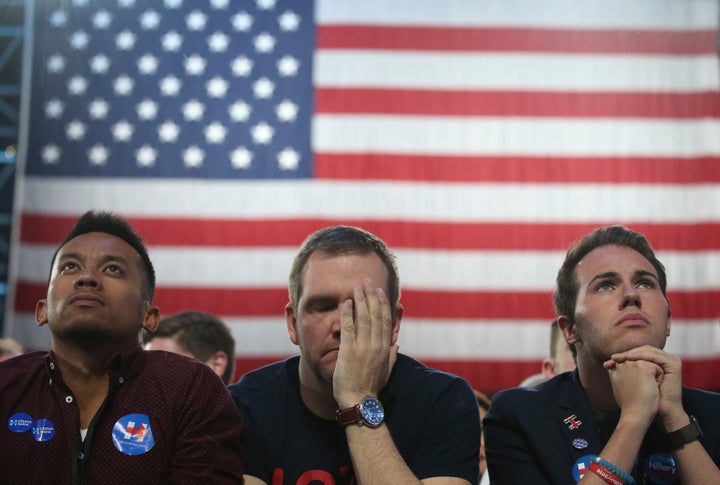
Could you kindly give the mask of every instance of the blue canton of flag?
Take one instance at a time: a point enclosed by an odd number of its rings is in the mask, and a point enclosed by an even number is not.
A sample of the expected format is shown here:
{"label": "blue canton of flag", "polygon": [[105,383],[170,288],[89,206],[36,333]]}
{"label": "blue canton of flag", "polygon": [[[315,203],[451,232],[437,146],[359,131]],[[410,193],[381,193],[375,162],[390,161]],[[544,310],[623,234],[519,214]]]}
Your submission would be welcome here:
{"label": "blue canton of flag", "polygon": [[87,0],[59,1],[37,1],[35,30],[46,34],[36,39],[33,76],[31,129],[26,173],[39,175],[82,176],[233,178],[294,178],[311,176],[310,128],[313,103],[312,76],[312,51],[316,40],[310,0],[239,2],[212,0],[204,4],[179,0],[148,3],[140,1],[92,2]]}

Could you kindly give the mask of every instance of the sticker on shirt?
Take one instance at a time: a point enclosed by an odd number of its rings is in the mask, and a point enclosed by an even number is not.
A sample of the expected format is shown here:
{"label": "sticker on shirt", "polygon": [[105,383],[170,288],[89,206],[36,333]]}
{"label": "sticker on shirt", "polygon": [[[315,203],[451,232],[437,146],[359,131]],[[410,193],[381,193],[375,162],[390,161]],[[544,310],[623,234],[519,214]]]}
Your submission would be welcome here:
{"label": "sticker on shirt", "polygon": [[567,425],[570,430],[574,430],[579,429],[582,424],[582,422],[574,413],[563,420],[563,422]]}
{"label": "sticker on shirt", "polygon": [[23,412],[19,412],[11,416],[8,421],[8,427],[12,432],[17,433],[23,433],[29,431],[33,425],[33,421],[32,417],[28,414]]}
{"label": "sticker on shirt", "polygon": [[55,428],[53,423],[48,419],[43,418],[34,421],[32,427],[32,435],[36,442],[43,442],[50,441],[54,437],[55,433]]}
{"label": "sticker on shirt", "polygon": [[667,485],[673,482],[679,478],[679,474],[673,457],[667,453],[659,453],[648,456],[645,467],[645,475],[649,484]]}
{"label": "sticker on shirt", "polygon": [[597,455],[592,454],[588,454],[581,457],[574,463],[572,470],[572,474],[576,482],[579,482],[583,477],[589,470],[589,465],[597,459]]}
{"label": "sticker on shirt", "polygon": [[154,439],[148,415],[143,414],[129,414],[117,420],[113,428],[112,435],[113,443],[117,450],[126,455],[133,456],[144,454],[154,447]]}
{"label": "sticker on shirt", "polygon": [[586,439],[582,438],[577,438],[572,440],[572,446],[576,449],[581,450],[586,449],[589,445],[588,441]]}

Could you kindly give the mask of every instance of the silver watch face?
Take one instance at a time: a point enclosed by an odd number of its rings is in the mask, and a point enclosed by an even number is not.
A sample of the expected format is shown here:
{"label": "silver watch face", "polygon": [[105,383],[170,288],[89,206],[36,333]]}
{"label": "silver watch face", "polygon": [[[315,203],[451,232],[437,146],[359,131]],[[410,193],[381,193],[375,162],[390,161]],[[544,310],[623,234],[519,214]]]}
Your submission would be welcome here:
{"label": "silver watch face", "polygon": [[370,426],[376,427],[383,423],[384,417],[384,410],[381,404],[377,399],[367,395],[361,402],[359,408],[364,421]]}

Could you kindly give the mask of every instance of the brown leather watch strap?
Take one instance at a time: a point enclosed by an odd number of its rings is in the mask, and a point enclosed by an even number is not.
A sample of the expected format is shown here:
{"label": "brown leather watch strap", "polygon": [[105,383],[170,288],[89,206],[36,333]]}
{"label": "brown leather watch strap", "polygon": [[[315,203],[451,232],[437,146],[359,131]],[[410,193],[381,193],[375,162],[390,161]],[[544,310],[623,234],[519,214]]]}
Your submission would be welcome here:
{"label": "brown leather watch strap", "polygon": [[350,408],[345,409],[336,411],[336,418],[339,424],[343,426],[350,424],[354,424],[363,425],[364,421],[360,412],[360,406],[361,405],[357,404]]}

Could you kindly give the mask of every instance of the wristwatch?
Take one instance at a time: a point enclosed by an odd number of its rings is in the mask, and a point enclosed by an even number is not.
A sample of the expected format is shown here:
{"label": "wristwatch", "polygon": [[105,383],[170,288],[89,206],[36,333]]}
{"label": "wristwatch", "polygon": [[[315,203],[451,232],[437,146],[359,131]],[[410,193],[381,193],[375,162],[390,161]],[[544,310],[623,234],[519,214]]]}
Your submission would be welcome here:
{"label": "wristwatch", "polygon": [[671,450],[678,448],[703,436],[703,433],[697,420],[694,415],[690,415],[690,424],[687,425],[675,431],[667,433],[663,436],[662,442],[665,448]]}
{"label": "wristwatch", "polygon": [[360,426],[364,425],[373,428],[380,427],[384,420],[384,410],[382,405],[378,399],[369,395],[364,397],[362,401],[353,407],[336,411],[336,418],[339,424],[345,426],[349,424],[356,424]]}

